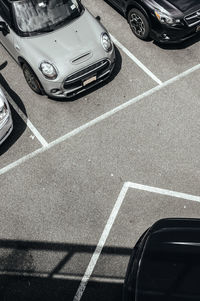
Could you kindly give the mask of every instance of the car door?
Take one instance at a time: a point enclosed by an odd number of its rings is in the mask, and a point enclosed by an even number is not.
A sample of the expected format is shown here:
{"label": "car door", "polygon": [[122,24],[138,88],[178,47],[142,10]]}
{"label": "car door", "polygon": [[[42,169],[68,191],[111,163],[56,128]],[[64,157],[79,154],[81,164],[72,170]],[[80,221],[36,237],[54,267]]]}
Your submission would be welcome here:
{"label": "car door", "polygon": [[13,57],[16,61],[17,60],[19,48],[16,42],[17,40],[17,34],[14,32],[13,27],[13,20],[11,8],[8,3],[4,0],[1,0],[0,3],[0,20],[1,22],[5,22],[7,26],[9,32],[6,33],[6,34],[1,31],[0,32],[0,41],[7,50]]}

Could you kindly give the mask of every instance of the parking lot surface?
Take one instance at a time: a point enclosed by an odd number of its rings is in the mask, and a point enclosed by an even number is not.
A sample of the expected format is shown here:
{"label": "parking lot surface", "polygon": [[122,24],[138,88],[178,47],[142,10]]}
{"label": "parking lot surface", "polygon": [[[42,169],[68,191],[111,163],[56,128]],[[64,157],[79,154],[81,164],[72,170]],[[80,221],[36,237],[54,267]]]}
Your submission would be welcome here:
{"label": "parking lot surface", "polygon": [[[200,74],[198,37],[181,46],[163,47],[152,42],[142,42],[133,36],[125,19],[105,1],[83,0],[83,4],[95,15],[101,15],[101,21],[112,35],[116,45],[117,61],[113,76],[105,83],[71,100],[54,100],[34,94],[26,84],[22,72],[3,47],[0,46],[1,60],[0,83],[11,105],[14,123],[13,133],[0,148],[1,205],[0,218],[1,235],[0,262],[1,283],[0,294],[10,300],[58,300],[122,300],[122,287],[128,261],[132,248],[141,234],[160,217],[200,217],[200,190],[199,186],[200,168],[199,153],[200,145],[199,138],[200,126],[199,117],[200,101],[199,80]],[[131,184],[124,186],[127,182],[145,185],[146,189],[137,189]],[[121,205],[116,209],[115,205],[121,200]],[[154,187],[152,191],[147,187]],[[154,191],[162,189],[160,193]]]}

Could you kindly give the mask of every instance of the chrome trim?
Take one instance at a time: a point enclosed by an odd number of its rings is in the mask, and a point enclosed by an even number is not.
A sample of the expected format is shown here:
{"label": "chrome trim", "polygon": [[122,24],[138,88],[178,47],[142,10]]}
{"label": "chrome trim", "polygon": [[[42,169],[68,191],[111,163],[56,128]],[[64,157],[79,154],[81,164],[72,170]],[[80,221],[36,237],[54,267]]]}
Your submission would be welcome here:
{"label": "chrome trim", "polygon": [[[56,79],[57,79],[57,78],[59,74],[58,68],[55,66],[55,64],[47,60],[42,60],[38,66],[38,68],[44,78],[48,80],[53,81]],[[41,64],[43,63],[47,63],[53,66],[57,74],[55,78],[53,79],[51,79],[44,75],[42,71]]]}
{"label": "chrome trim", "polygon": [[[200,23],[200,10],[198,10],[185,16],[184,19],[186,23],[188,26],[189,27],[195,26],[196,25]],[[188,20],[189,21],[195,19],[199,19],[197,20],[193,23],[189,24]]]}
{"label": "chrome trim", "polygon": [[89,58],[92,54],[92,52],[90,51],[88,52],[83,54],[71,60],[73,61],[70,61],[74,64],[78,64],[79,63],[79,59],[80,60],[87,57]]}
{"label": "chrome trim", "polygon": [[[109,67],[111,65],[111,61],[108,59],[104,59],[102,60],[101,60],[88,66],[77,71],[72,74],[69,75],[63,82],[63,86],[64,88],[64,84],[67,83],[67,84],[78,80],[92,72],[97,71],[102,68],[102,67],[108,63],[109,63]],[[82,71],[83,71],[88,68],[100,62],[102,62],[105,61],[103,64],[85,73],[70,80],[67,80],[67,78],[69,78],[74,75]]]}

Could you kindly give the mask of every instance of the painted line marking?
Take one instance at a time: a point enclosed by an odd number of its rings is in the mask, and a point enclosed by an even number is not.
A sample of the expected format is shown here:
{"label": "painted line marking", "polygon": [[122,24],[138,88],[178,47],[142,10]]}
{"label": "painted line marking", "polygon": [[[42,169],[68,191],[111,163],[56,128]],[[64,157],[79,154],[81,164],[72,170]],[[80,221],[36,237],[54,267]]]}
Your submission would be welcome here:
{"label": "painted line marking", "polygon": [[160,85],[162,84],[162,81],[155,76],[142,62],[138,59],[125,47],[112,35],[110,34],[111,37],[113,41],[125,54],[141,68],[144,72]]}
{"label": "painted line marking", "polygon": [[25,123],[34,135],[42,145],[44,147],[48,145],[47,141],[46,141],[35,127],[27,117],[21,110],[13,100],[12,98],[9,98],[9,101],[15,110]]}
{"label": "painted line marking", "polygon": [[178,198],[180,198],[197,202],[200,202],[200,196],[196,196],[188,194],[178,192],[165,189],[161,189],[156,187],[148,186],[135,183],[129,182],[127,182],[127,186],[128,184],[129,188],[132,188],[140,190],[146,191],[163,195],[170,196]]}
{"label": "painted line marking", "polygon": [[200,64],[197,65],[170,79],[160,85],[158,85],[155,87],[141,94],[122,104],[105,113],[94,119],[75,129],[64,135],[53,141],[47,145],[40,148],[27,155],[0,169],[0,175],[1,175],[16,167],[32,158],[39,154],[44,152],[49,149],[59,144],[89,128],[98,123],[110,117],[116,113],[141,100],[151,95],[165,87],[185,77],[195,71],[199,70],[200,68]]}
{"label": "painted line marking", "polygon": [[88,282],[92,273],[103,248],[111,229],[117,215],[122,203],[128,189],[128,185],[125,183],[123,186],[116,202],[111,213],[106,225],[99,241],[93,255],[91,259],[84,275],[82,279],[78,289],[74,297],[73,301],[80,301]]}
{"label": "painted line marking", "polygon": [[161,189],[156,187],[148,186],[130,182],[125,182],[122,188],[115,204],[108,220],[104,229],[101,237],[99,241],[91,259],[88,266],[75,295],[73,301],[80,301],[85,290],[91,275],[96,265],[98,259],[104,246],[108,236],[117,216],[123,202],[125,198],[127,192],[129,188],[132,188],[153,193],[157,193],[163,195],[171,196],[174,197],[193,201],[200,202],[200,196],[196,196],[184,193],[169,190],[165,189]]}

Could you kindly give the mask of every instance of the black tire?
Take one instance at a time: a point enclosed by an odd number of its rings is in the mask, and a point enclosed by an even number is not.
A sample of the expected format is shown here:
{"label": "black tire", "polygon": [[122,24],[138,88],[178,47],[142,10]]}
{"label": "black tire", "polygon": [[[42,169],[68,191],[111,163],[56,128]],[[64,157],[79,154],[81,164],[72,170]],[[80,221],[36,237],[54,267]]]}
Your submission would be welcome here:
{"label": "black tire", "polygon": [[149,39],[150,31],[150,25],[147,19],[143,13],[139,10],[134,8],[130,10],[128,14],[128,22],[132,31],[139,39],[143,40],[147,40]]}
{"label": "black tire", "polygon": [[22,67],[24,76],[26,80],[26,81],[31,89],[36,93],[40,95],[42,95],[44,94],[42,86],[39,81],[33,70],[31,68],[27,63],[23,63]]}

